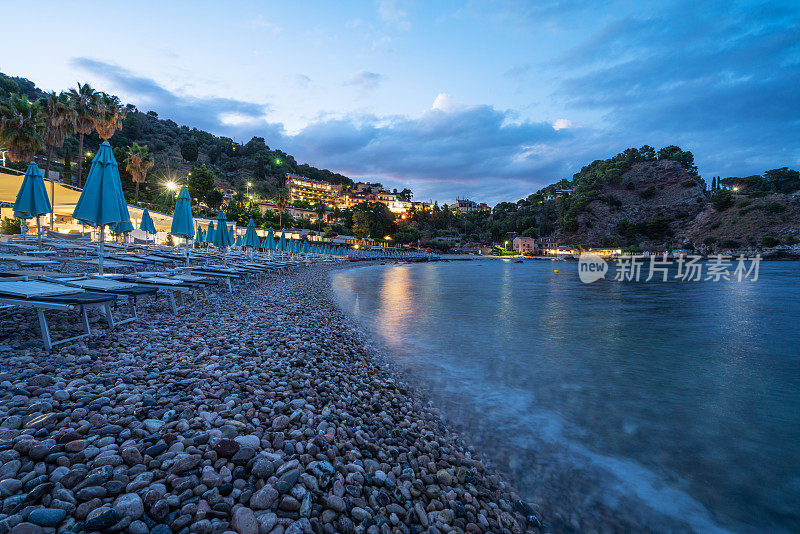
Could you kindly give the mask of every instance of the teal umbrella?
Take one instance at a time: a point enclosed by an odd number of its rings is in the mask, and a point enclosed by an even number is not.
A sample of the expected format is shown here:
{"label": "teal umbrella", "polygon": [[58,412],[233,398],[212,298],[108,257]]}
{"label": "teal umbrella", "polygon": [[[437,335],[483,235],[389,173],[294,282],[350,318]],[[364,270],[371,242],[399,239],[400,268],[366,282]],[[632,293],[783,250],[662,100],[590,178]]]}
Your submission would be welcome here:
{"label": "teal umbrella", "polygon": [[176,200],[176,204],[171,227],[171,234],[182,237],[188,239],[194,237],[195,233],[191,209],[191,199],[187,187],[183,186]]}
{"label": "teal umbrella", "polygon": [[309,241],[305,241],[303,245],[303,252],[305,253],[309,253],[310,251],[310,246],[308,242]]}
{"label": "teal umbrella", "polygon": [[171,228],[171,234],[178,236],[183,237],[185,241],[187,266],[189,261],[189,253],[188,246],[189,239],[194,237],[195,231],[192,215],[191,206],[191,199],[187,187],[183,186],[177,198]]}
{"label": "teal umbrella", "polygon": [[202,227],[198,226],[196,232],[196,241],[201,242],[205,242],[205,234]]}
{"label": "teal umbrella", "polygon": [[237,235],[235,241],[235,245],[240,247],[243,246],[242,236]]}
{"label": "teal umbrella", "polygon": [[266,248],[270,249],[271,250],[275,250],[276,248],[276,244],[275,242],[273,229],[270,226],[266,239]]}
{"label": "teal umbrella", "polygon": [[243,246],[254,248],[259,247],[260,242],[257,233],[254,221],[251,217],[247,225],[246,231],[243,242]]}
{"label": "teal umbrella", "polygon": [[234,243],[235,239],[234,227],[232,226],[228,228],[229,232],[229,235],[231,243],[232,244]]}
{"label": "teal umbrella", "polygon": [[281,251],[285,251],[287,250],[287,246],[284,231],[282,230],[279,241],[277,245],[276,249]]}
{"label": "teal umbrella", "polygon": [[129,220],[129,216],[121,185],[118,167],[109,142],[104,140],[94,158],[84,187],[73,211],[73,217],[85,224],[100,227],[100,240],[98,253],[99,259],[99,273],[103,275],[103,253],[104,231],[105,226]]}
{"label": "teal umbrella", "polygon": [[205,239],[207,243],[212,244],[213,244],[215,234],[215,230],[213,221],[209,222],[209,223]]}
{"label": "teal umbrella", "polygon": [[40,215],[51,212],[51,204],[47,194],[42,174],[36,163],[31,162],[26,170],[21,187],[16,197],[13,209],[15,216],[21,219],[36,218],[37,224],[38,246],[41,251],[41,238]]}
{"label": "teal umbrella", "polygon": [[153,221],[150,215],[148,210],[145,208],[143,211],[142,218],[140,224],[140,229],[146,232],[146,241],[147,239],[147,234],[156,234],[157,232]]}
{"label": "teal umbrella", "polygon": [[227,227],[227,220],[224,211],[220,210],[217,219],[217,229],[214,233],[213,245],[223,248],[231,246],[233,243],[232,236],[232,232],[226,231]]}

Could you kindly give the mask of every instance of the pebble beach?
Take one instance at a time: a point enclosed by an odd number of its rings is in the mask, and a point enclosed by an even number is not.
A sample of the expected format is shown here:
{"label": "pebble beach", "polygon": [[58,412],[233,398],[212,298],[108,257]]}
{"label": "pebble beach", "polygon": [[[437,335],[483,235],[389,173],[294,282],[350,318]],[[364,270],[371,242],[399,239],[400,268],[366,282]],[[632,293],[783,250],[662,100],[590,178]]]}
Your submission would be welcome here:
{"label": "pebble beach", "polygon": [[[308,533],[516,533],[537,531],[534,508],[519,499],[512,487],[445,425],[437,412],[365,344],[362,335],[332,301],[328,271],[348,267],[319,265],[243,282],[232,294],[216,288],[192,300],[187,313],[172,315],[164,298],[141,302],[139,320],[107,332],[98,316],[91,319],[100,334],[43,351],[34,312],[4,312],[0,319],[0,533],[82,532],[291,534]],[[78,323],[77,314],[48,313],[53,335]]]}

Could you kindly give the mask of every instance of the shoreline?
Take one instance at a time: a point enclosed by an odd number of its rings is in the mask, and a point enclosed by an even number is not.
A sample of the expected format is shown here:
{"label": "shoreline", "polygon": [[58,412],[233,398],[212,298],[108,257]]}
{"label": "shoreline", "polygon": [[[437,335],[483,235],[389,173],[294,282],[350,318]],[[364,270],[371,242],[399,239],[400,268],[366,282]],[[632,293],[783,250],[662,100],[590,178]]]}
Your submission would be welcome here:
{"label": "shoreline", "polygon": [[[520,501],[509,483],[484,465],[438,415],[359,339],[359,330],[334,302],[329,272],[351,266],[313,266],[258,282],[249,280],[231,294],[215,291],[180,318],[167,313],[165,302],[144,302],[138,322],[45,353],[40,347],[31,313],[17,313],[0,319],[0,495],[3,499],[0,532],[7,532],[23,521],[34,523],[27,532],[52,532],[73,529],[140,532],[238,532],[242,534],[318,532],[535,532],[524,516],[535,512]],[[75,317],[53,315],[52,330],[58,332]]]}

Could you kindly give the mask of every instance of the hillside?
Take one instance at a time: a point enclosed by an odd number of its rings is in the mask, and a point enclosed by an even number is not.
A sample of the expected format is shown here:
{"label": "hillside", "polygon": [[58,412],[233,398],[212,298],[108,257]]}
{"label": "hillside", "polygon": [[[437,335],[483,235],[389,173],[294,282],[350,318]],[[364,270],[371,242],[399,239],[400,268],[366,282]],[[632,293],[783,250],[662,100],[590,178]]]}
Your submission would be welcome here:
{"label": "hillside", "polygon": [[[117,154],[123,154],[126,148],[133,143],[146,144],[155,158],[155,166],[140,194],[144,201],[155,201],[155,197],[162,194],[160,183],[171,177],[186,177],[194,163],[205,164],[214,172],[216,185],[222,189],[243,189],[246,182],[254,184],[251,191],[264,196],[271,196],[277,187],[281,187],[286,173],[296,173],[311,178],[336,183],[352,183],[348,177],[327,170],[296,162],[294,157],[275,147],[270,147],[264,138],[255,137],[243,144],[234,143],[232,139],[175,123],[171,120],[159,118],[155,111],[141,111],[129,103],[122,129],[109,139]],[[28,79],[0,74],[0,100],[6,99],[12,93],[24,94],[31,101],[43,98],[46,94]],[[64,146],[56,151],[57,161],[77,161],[78,143],[75,135],[66,139]],[[100,139],[95,132],[85,138],[85,152],[95,152],[100,143]],[[123,185],[127,188],[130,183],[129,177],[123,175]],[[77,182],[77,176],[67,176],[67,181]],[[88,170],[88,165],[84,165],[84,175]],[[63,166],[53,169],[63,171]]]}

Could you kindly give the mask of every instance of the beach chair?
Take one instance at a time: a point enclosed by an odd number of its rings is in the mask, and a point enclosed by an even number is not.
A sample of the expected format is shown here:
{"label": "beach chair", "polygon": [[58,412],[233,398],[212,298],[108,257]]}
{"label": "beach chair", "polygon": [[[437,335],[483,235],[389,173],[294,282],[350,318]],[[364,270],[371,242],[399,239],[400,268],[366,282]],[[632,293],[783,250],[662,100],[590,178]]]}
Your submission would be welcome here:
{"label": "beach chair", "polygon": [[[106,321],[112,330],[115,326],[111,310],[111,304],[117,299],[116,295],[85,291],[79,288],[69,287],[39,280],[30,280],[15,278],[1,278],[0,283],[0,305],[36,309],[43,343],[46,350],[51,350],[54,345],[60,344],[87,337],[92,335],[88,319],[87,310],[93,308],[99,309],[104,313]],[[45,314],[45,310],[68,311],[76,310],[80,312],[85,333],[53,342]]]}
{"label": "beach chair", "polygon": [[154,295],[158,292],[158,288],[143,286],[139,284],[124,282],[103,277],[95,276],[87,276],[83,276],[75,277],[41,278],[42,280],[55,282],[70,287],[74,287],[87,290],[116,295],[126,300],[130,306],[131,316],[125,319],[116,319],[115,324],[120,325],[129,323],[138,319],[138,311],[137,307],[138,301],[141,297]]}

